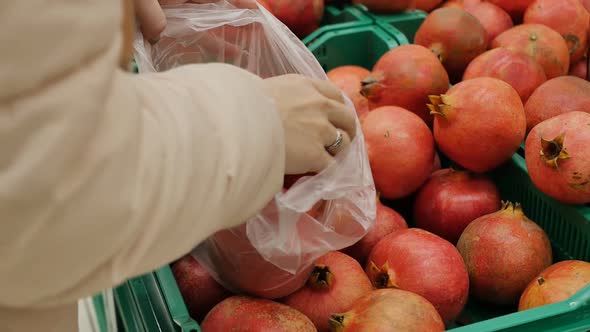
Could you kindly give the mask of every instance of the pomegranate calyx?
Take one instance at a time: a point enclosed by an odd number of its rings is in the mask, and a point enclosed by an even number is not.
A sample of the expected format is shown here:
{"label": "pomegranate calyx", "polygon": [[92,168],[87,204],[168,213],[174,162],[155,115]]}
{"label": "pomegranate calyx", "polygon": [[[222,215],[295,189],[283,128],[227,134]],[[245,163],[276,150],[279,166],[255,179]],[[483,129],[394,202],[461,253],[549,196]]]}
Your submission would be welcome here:
{"label": "pomegranate calyx", "polygon": [[565,40],[569,50],[570,55],[576,52],[580,46],[580,42],[579,38],[576,35],[569,33],[564,36]]}
{"label": "pomegranate calyx", "polygon": [[509,212],[515,214],[524,215],[521,204],[517,202],[515,203],[510,202],[512,201],[502,201],[502,206],[501,210]]}
{"label": "pomegranate calyx", "polygon": [[332,314],[330,317],[328,322],[330,326],[332,332],[337,332],[344,331],[345,326],[345,322],[347,319],[346,314]]}
{"label": "pomegranate calyx", "polygon": [[374,96],[374,91],[373,91],[377,86],[381,85],[378,79],[372,75],[370,75],[361,81],[361,89],[360,94],[366,98],[370,98]]}
{"label": "pomegranate calyx", "polygon": [[314,268],[311,273],[310,277],[308,281],[309,286],[314,289],[329,289],[332,284],[334,279],[334,275],[326,265],[322,265],[318,264]]}
{"label": "pomegranate calyx", "polygon": [[539,285],[543,285],[545,282],[545,280],[542,276],[537,278],[537,282]]}
{"label": "pomegranate calyx", "polygon": [[571,158],[571,156],[564,147],[565,133],[561,133],[561,134],[551,140],[547,140],[541,137],[541,147],[540,156],[543,161],[545,161],[546,165],[554,169],[558,169],[558,161],[567,159]]}
{"label": "pomegranate calyx", "polygon": [[380,268],[371,260],[369,270],[370,268],[370,275],[372,275],[371,281],[372,281],[374,287],[379,289],[386,288],[399,288],[396,282],[395,284],[393,271],[391,271],[389,267],[389,263],[387,262]]}
{"label": "pomegranate calyx", "polygon": [[428,106],[431,115],[436,115],[444,117],[442,118],[447,118],[448,113],[450,109],[450,101],[448,95],[429,95],[428,98],[431,103],[426,105]]}

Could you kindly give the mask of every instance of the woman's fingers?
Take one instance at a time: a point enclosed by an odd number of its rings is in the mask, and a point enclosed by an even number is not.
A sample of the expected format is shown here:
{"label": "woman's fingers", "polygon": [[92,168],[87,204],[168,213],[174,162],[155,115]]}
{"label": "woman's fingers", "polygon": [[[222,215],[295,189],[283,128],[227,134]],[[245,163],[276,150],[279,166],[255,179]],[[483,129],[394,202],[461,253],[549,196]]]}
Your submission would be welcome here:
{"label": "woman's fingers", "polygon": [[345,104],[345,100],[341,91],[334,85],[328,81],[316,79],[311,79],[312,83],[318,92],[329,99],[330,107],[326,108],[330,111],[327,112],[328,118],[335,127],[343,129],[351,139],[355,137],[356,131],[356,127],[355,114],[353,110]]}
{"label": "woman's fingers", "polygon": [[136,14],[143,36],[152,43],[154,43],[158,41],[162,32],[165,28],[166,24],[166,18],[158,0],[134,0]]}
{"label": "woman's fingers", "polygon": [[348,134],[344,131],[340,129],[334,128],[332,138],[333,139],[325,143],[325,147],[327,152],[334,156],[341,152],[347,149],[351,145],[351,140]]}
{"label": "woman's fingers", "polygon": [[328,98],[341,103],[345,102],[342,92],[334,85],[328,81],[324,80],[316,79],[311,79],[311,82],[318,92]]}

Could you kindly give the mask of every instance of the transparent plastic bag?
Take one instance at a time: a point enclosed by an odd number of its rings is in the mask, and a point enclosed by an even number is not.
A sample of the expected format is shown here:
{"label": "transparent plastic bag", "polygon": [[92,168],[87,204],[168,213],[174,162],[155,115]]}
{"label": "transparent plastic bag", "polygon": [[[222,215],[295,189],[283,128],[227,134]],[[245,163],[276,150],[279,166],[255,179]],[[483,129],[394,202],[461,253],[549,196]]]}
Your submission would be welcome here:
{"label": "transparent plastic bag", "polygon": [[[342,249],[353,244],[366,234],[375,217],[376,194],[360,126],[357,120],[357,135],[349,149],[337,155],[335,163],[317,175],[299,179],[289,190],[277,194],[267,207],[241,226],[216,233],[197,247],[193,254],[221,284],[234,291],[270,298],[282,297],[303,286],[315,259],[329,251]],[[223,62],[238,66],[264,78],[291,73],[296,73],[315,78],[328,79],[324,71],[313,55],[293,33],[260,5],[255,9],[241,9],[226,0],[209,4],[187,4],[163,7],[169,24],[157,44],[151,45],[138,33],[135,42],[135,58],[140,72],[164,71],[184,64],[212,62]],[[251,195],[257,195],[254,187]]]}

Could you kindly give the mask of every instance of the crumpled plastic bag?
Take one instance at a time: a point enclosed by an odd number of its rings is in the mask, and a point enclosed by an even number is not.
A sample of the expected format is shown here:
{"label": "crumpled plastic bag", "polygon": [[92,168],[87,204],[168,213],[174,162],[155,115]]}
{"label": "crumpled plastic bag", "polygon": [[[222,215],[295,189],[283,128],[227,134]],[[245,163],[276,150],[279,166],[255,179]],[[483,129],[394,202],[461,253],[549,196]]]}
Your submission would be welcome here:
{"label": "crumpled plastic bag", "polygon": [[[198,246],[192,254],[205,266],[220,283],[231,290],[268,298],[277,298],[288,294],[304,284],[316,259],[329,251],[345,248],[360,240],[371,226],[375,217],[376,194],[360,125],[357,120],[357,134],[349,149],[337,155],[335,163],[315,176],[302,178],[286,191],[278,193],[268,206],[241,226],[216,233]],[[134,45],[139,73],[163,71],[186,64],[214,62],[221,62],[238,66],[264,78],[291,73],[298,73],[312,78],[327,79],[325,72],[313,55],[292,32],[260,5],[255,9],[242,9],[225,0],[216,3],[198,4],[189,3],[163,7],[168,23],[158,43],[150,45],[138,31]],[[252,188],[252,195],[256,195],[256,188]]]}

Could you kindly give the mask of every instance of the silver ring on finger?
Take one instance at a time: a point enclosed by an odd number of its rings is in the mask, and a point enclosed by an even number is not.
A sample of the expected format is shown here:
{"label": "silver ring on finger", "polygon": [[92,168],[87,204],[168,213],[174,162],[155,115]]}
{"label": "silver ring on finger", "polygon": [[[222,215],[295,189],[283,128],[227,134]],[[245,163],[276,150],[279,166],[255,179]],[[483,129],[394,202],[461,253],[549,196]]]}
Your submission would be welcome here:
{"label": "silver ring on finger", "polygon": [[335,141],[331,144],[328,146],[326,146],[326,149],[329,153],[334,154],[336,153],[342,144],[343,142],[343,134],[341,130],[337,129],[336,134],[337,135]]}

